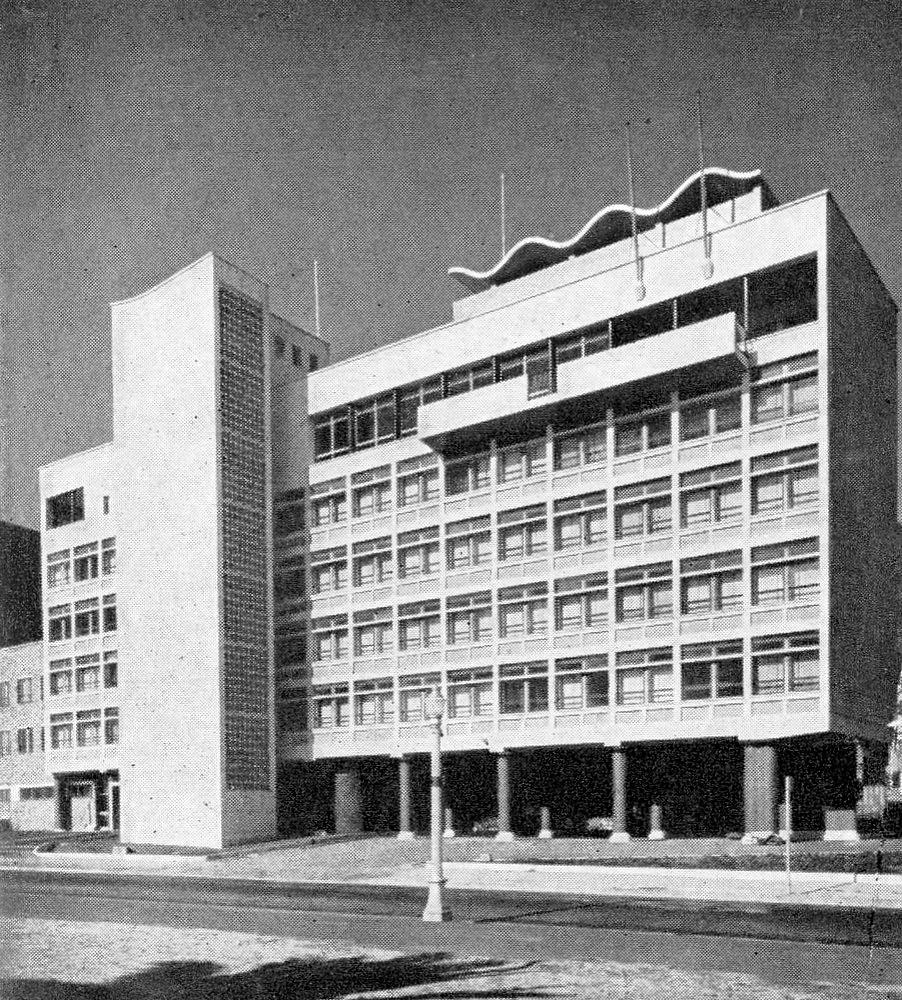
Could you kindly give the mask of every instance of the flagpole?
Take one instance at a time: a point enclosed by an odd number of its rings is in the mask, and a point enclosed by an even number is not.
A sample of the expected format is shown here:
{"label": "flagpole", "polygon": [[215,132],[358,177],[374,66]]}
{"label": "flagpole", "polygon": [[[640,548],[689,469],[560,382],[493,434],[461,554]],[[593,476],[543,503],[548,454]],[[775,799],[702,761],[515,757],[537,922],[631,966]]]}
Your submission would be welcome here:
{"label": "flagpole", "polygon": [[639,247],[636,212],[634,180],[632,162],[631,133],[631,122],[626,123],[626,158],[628,178],[632,238],[633,244],[637,282],[636,291],[637,299],[640,300],[644,298],[646,291],[643,281],[643,270]]}
{"label": "flagpole", "polygon": [[315,329],[316,336],[319,337],[321,333],[320,304],[319,287],[319,276],[318,261],[314,259],[313,264],[314,305]]}
{"label": "flagpole", "polygon": [[505,175],[502,171],[500,175],[500,219],[501,233],[502,257],[506,254],[507,248],[506,217],[506,203],[505,180]]}
{"label": "flagpole", "polygon": [[702,219],[703,239],[703,246],[705,258],[704,272],[707,277],[711,277],[714,271],[708,227],[707,208],[707,191],[704,154],[702,108],[702,92],[697,90],[697,99],[698,150],[699,154],[701,215]]}

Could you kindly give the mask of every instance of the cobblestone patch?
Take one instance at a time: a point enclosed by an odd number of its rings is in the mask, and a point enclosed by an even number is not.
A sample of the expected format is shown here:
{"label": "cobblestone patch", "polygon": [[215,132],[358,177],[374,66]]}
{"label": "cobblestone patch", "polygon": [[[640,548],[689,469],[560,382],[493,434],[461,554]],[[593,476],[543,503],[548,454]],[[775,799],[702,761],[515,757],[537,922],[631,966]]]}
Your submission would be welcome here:
{"label": "cobblestone patch", "polygon": [[698,972],[640,963],[550,961],[519,963],[442,954],[404,954],[388,950],[219,931],[142,926],[114,923],[71,923],[52,920],[22,919],[11,922],[4,933],[5,946],[0,957],[0,995],[6,1000],[235,1000],[300,1000],[404,998],[523,1000],[546,998],[598,998],[602,1000],[661,1000],[736,1000],[753,997],[765,1000],[827,1000],[878,995],[860,987],[821,983],[778,986],[752,973]]}

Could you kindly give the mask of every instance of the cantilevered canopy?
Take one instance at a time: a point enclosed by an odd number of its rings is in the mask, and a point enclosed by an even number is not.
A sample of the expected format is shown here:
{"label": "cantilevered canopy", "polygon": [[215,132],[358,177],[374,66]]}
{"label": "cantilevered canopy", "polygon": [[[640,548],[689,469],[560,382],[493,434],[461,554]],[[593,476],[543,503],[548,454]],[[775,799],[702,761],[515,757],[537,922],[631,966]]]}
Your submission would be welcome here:
{"label": "cantilevered canopy", "polygon": [[[570,240],[559,242],[539,237],[526,238],[513,246],[495,266],[486,271],[476,271],[461,267],[451,267],[448,273],[474,292],[506,282],[560,262],[571,256],[585,253],[627,238],[631,236],[631,207],[616,203],[601,210]],[[699,212],[701,207],[701,171],[687,178],[662,204],[652,208],[636,208],[637,229],[640,233],[650,229],[660,222],[667,222]],[[759,170],[743,173],[712,167],[705,170],[707,205],[715,205],[746,193],[764,183]]]}

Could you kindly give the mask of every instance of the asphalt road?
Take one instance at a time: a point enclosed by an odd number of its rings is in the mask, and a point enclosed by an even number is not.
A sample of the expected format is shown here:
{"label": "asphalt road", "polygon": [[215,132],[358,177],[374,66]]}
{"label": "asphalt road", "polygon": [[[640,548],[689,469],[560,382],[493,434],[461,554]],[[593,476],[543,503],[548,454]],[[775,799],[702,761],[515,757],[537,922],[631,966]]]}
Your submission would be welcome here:
{"label": "asphalt road", "polygon": [[765,962],[775,982],[857,982],[889,985],[902,983],[902,914],[862,909],[697,903],[693,901],[605,899],[532,893],[458,890],[446,892],[454,921],[430,926],[419,919],[424,901],[423,890],[379,886],[264,883],[258,881],[32,871],[0,871],[0,916],[206,928],[315,940],[338,940],[408,952],[427,950],[489,957],[650,962],[683,968],[744,972]]}

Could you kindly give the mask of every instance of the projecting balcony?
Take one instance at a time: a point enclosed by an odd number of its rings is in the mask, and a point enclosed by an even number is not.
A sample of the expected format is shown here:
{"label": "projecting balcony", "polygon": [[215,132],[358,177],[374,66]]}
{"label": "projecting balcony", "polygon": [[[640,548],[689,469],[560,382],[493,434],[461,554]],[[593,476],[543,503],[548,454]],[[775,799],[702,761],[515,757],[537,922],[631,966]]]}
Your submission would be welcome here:
{"label": "projecting balcony", "polygon": [[509,422],[540,426],[560,404],[623,388],[675,372],[711,365],[716,375],[742,363],[737,347],[743,337],[735,313],[731,312],[558,365],[552,389],[543,393],[529,392],[527,374],[420,407],[418,417],[419,437],[433,447],[441,450],[449,440],[480,436]]}

